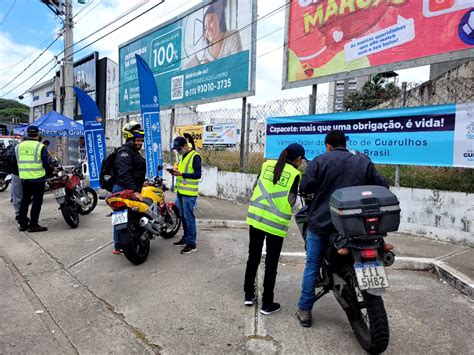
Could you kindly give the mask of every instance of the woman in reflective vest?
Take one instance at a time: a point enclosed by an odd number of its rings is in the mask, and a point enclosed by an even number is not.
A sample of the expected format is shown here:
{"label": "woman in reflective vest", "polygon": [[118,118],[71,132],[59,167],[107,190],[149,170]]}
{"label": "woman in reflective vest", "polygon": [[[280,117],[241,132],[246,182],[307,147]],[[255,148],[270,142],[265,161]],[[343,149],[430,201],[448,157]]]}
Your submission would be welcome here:
{"label": "woman in reflective vest", "polygon": [[181,137],[174,138],[172,149],[177,151],[180,156],[178,167],[173,169],[173,175],[176,176],[176,190],[177,194],[176,203],[179,209],[183,224],[184,235],[179,241],[174,243],[175,246],[182,247],[181,254],[188,254],[197,250],[196,243],[197,234],[196,231],[196,224],[194,212],[198,195],[199,181],[201,178],[201,156],[192,148],[195,144],[189,144],[185,138]]}
{"label": "woman in reflective vest", "polygon": [[264,163],[253,191],[249,204],[247,219],[249,226],[249,255],[245,275],[244,291],[245,295],[244,305],[253,306],[255,299],[255,280],[262,253],[263,244],[266,239],[265,275],[263,283],[264,289],[260,313],[267,315],[280,310],[280,305],[274,302],[274,291],[278,262],[283,242],[291,222],[292,212],[292,207],[295,203],[301,174],[298,169],[305,158],[305,149],[300,145],[294,142],[282,151],[277,161],[269,160]]}

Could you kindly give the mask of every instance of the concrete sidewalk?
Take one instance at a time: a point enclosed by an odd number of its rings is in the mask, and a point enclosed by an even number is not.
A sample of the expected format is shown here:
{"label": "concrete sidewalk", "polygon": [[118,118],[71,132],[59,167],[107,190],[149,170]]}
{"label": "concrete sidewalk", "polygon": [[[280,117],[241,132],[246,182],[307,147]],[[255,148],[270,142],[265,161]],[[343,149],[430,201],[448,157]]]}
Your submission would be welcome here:
{"label": "concrete sidewalk", "polygon": [[[340,353],[363,354],[343,311],[335,299],[329,295],[317,302],[314,311],[315,322],[312,328],[301,328],[294,315],[300,291],[304,262],[303,243],[294,226],[284,244],[284,256],[279,264],[277,285],[275,290],[276,300],[282,304],[282,312],[266,317],[258,313],[262,291],[261,284],[264,268],[263,263],[258,271],[257,304],[253,307],[244,307],[242,286],[248,247],[247,228],[244,222],[246,205],[199,197],[198,253],[183,256],[173,244],[176,239],[165,240],[160,238],[153,239],[148,260],[140,266],[133,265],[122,256],[112,255],[112,227],[106,215],[111,210],[101,201],[91,215],[81,216],[79,228],[71,229],[65,223],[52,196],[46,196],[41,215],[41,222],[49,228],[47,233],[22,233],[17,230],[8,196],[0,194],[0,329],[0,354],[100,354],[104,353],[131,354],[159,353],[164,354],[329,354]],[[430,353],[469,353],[474,309],[472,301],[428,272],[417,272],[387,268],[391,289],[383,296],[390,322],[390,342],[387,354]],[[396,235],[389,238],[406,258],[415,257],[417,261],[463,252],[463,247],[428,241],[427,247],[417,243],[418,238]],[[227,224],[235,228],[221,228],[218,223]]]}
{"label": "concrete sidewalk", "polygon": [[[399,233],[390,233],[386,241],[394,245],[397,258],[393,268],[411,270],[430,270],[437,273],[439,277],[470,297],[474,299],[474,248],[465,245],[448,243],[417,236]],[[199,197],[196,212],[198,223],[201,227],[216,227],[247,228],[245,221],[248,205],[226,200],[214,198]],[[297,227],[293,219],[288,236],[285,241],[282,253],[282,260],[290,260],[294,258],[305,259],[304,244]]]}

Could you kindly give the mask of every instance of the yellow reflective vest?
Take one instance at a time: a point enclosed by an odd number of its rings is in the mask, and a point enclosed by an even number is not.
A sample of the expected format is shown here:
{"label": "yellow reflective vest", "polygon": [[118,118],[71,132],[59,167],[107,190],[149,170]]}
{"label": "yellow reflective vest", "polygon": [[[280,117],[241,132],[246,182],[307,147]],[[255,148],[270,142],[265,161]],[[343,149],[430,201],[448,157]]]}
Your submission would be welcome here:
{"label": "yellow reflective vest", "polygon": [[292,212],[291,206],[288,200],[288,196],[296,177],[301,175],[300,171],[290,164],[286,163],[280,179],[276,184],[273,184],[274,169],[277,162],[276,160],[268,160],[263,164],[257,184],[253,192],[249,205],[247,217],[247,223],[256,228],[271,234],[278,236],[285,237],[288,231],[291,222]]}
{"label": "yellow reflective vest", "polygon": [[[195,179],[183,178],[183,176],[177,176],[176,187],[176,191],[182,195],[189,196],[198,196],[199,179]],[[191,150],[185,157],[179,161],[178,170],[183,174],[190,174],[194,173],[193,164],[194,157],[200,155],[195,150]]]}
{"label": "yellow reflective vest", "polygon": [[15,147],[15,152],[18,165],[19,175],[20,179],[25,180],[30,180],[37,179],[45,177],[46,174],[41,157],[41,152],[44,146],[43,144],[35,140],[28,140],[23,142],[22,142]]}

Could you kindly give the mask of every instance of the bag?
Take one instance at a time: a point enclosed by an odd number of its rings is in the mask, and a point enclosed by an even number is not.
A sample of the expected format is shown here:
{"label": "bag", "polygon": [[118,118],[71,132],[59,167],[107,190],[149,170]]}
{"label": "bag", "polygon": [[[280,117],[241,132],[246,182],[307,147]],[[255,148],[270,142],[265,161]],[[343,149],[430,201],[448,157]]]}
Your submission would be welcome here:
{"label": "bag", "polygon": [[112,192],[116,177],[115,176],[115,161],[117,153],[120,148],[116,148],[112,153],[105,158],[102,162],[99,180],[101,188],[102,188],[110,192]]}

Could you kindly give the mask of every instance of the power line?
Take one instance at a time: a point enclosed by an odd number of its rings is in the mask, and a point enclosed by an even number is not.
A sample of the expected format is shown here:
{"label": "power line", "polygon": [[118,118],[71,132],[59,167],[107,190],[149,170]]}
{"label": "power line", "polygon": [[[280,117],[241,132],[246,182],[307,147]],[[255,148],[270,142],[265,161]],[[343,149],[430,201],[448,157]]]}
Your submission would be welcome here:
{"label": "power line", "polygon": [[26,59],[33,55],[36,51],[41,50],[44,45],[57,34],[53,34],[46,39],[40,44],[36,46],[38,48],[36,48],[17,62],[7,67],[0,68],[0,71],[2,71],[14,68],[15,67]]}
{"label": "power line", "polygon": [[61,36],[62,35],[57,35],[57,36],[41,53],[25,68],[18,74],[6,84],[0,88],[0,90],[2,90],[8,86],[19,77],[28,69],[45,53]]}
{"label": "power line", "polygon": [[[129,23],[160,5],[165,1],[163,0],[157,4],[122,25],[111,31],[105,35],[86,46],[72,53],[71,56],[80,51],[88,47],[96,42],[101,39],[117,30]],[[58,34],[58,37],[29,65],[20,73],[6,84],[0,90],[2,90],[9,85],[14,81],[23,73],[35,62],[38,60],[41,55],[49,49],[60,36]],[[49,61],[37,71],[31,75],[21,83],[10,90],[6,93],[1,96],[4,97],[29,80],[37,74],[47,66],[51,61]],[[134,11],[138,8],[144,5],[149,0],[145,0],[131,8],[114,20],[117,21]],[[76,45],[82,42],[96,33],[113,24],[113,21],[90,34],[76,43]],[[56,58],[65,52],[65,48],[54,57]],[[70,56],[63,58],[63,60],[69,57]],[[23,95],[27,92],[25,92],[21,95]]]}
{"label": "power line", "polygon": [[4,25],[3,24],[9,15],[13,8],[16,3],[16,0],[14,0],[7,13],[0,24],[0,25]]}
{"label": "power line", "polygon": [[[279,7],[260,17],[239,29],[239,32],[248,28],[259,22],[280,12],[286,9],[289,5],[289,3]],[[70,55],[73,55],[82,50],[88,47],[114,32],[129,23],[133,21],[137,18],[163,3],[163,1],[140,14],[134,18],[125,23],[111,31],[87,45],[75,51]],[[208,45],[203,48],[196,51],[187,56],[188,58],[208,48],[214,44],[223,41],[233,34],[228,34],[230,35],[225,36],[220,40],[212,44]],[[271,34],[281,30],[284,26],[267,34],[258,39],[257,41],[266,37]],[[163,70],[169,66],[173,65],[178,61],[173,61],[167,65],[162,68]],[[110,89],[118,88],[125,84],[123,83]],[[31,89],[31,88],[23,92],[23,95]],[[248,61],[243,63],[250,63]],[[63,50],[59,55],[63,53]],[[10,90],[9,92],[14,91]],[[263,54],[265,55],[269,53]],[[133,80],[136,81],[137,79]]]}
{"label": "power line", "polygon": [[82,12],[90,6],[95,0],[91,0],[81,8],[73,17],[73,19],[76,17]]}
{"label": "power line", "polygon": [[[49,61],[33,74],[19,84],[15,86],[15,87],[11,89],[6,93],[2,95],[2,98],[5,98],[5,96],[12,92],[32,78],[46,67],[52,62],[56,62],[55,66],[57,64],[57,60],[56,57]],[[25,92],[19,96],[23,96],[26,92]],[[28,90],[35,86],[34,85],[29,88]],[[51,68],[50,72],[52,70]]]}
{"label": "power line", "polygon": [[[70,55],[71,56],[84,49],[90,46],[109,35],[128,24],[147,13],[165,2],[163,0],[146,10],[114,29],[97,39],[85,46],[77,50]],[[37,71],[21,83],[14,88],[10,90],[6,93],[1,96],[4,97],[29,80],[37,74],[48,65],[52,61],[50,61]],[[76,44],[81,42],[88,38],[99,31],[103,29],[102,27],[100,30],[96,31],[78,42]],[[55,58],[65,52],[65,50],[63,50],[55,56]],[[21,96],[27,93],[33,86],[28,89],[24,91]],[[69,57],[63,57],[62,61],[63,60]],[[133,11],[137,8],[135,8],[131,11]],[[141,6],[144,4],[140,5]]]}

